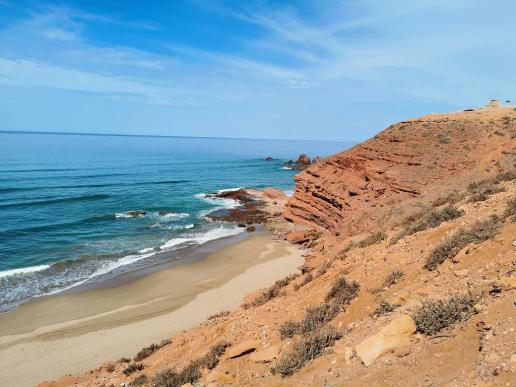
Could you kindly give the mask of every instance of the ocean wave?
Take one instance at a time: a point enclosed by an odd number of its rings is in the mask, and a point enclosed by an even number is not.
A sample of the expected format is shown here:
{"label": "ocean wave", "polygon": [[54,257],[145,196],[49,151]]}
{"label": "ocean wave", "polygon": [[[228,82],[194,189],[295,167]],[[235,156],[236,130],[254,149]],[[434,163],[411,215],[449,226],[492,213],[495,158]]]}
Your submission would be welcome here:
{"label": "ocean wave", "polygon": [[0,271],[0,278],[2,278],[17,275],[21,275],[25,274],[32,273],[44,270],[50,267],[50,265],[37,265],[39,266],[34,266],[22,268],[6,270],[4,271]]}
{"label": "ocean wave", "polygon": [[116,260],[103,264],[94,272],[86,278],[80,280],[64,288],[57,289],[45,294],[54,294],[62,292],[83,284],[93,279],[107,274],[121,267],[133,264],[137,262],[151,257],[159,253],[171,251],[191,245],[200,245],[208,242],[214,240],[239,234],[245,231],[241,228],[235,227],[230,228],[221,227],[212,229],[205,232],[201,232],[171,239],[157,248],[146,248],[141,250],[136,254],[130,254]]}
{"label": "ocean wave", "polygon": [[97,194],[93,195],[84,195],[75,197],[59,198],[57,199],[39,200],[27,202],[14,203],[4,204],[0,205],[0,208],[19,208],[46,205],[75,202],[90,201],[104,200],[110,197],[110,195],[104,194]]}
{"label": "ocean wave", "polygon": [[278,169],[287,170],[292,170],[292,167],[283,166]]}

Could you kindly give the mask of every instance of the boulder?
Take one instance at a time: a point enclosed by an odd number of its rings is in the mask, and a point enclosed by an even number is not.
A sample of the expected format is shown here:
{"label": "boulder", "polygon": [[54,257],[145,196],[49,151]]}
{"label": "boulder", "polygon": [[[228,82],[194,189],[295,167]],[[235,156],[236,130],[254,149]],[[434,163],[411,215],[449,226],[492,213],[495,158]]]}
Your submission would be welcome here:
{"label": "boulder", "polygon": [[254,232],[256,228],[254,227],[256,226],[247,226],[246,228],[246,232]]}
{"label": "boulder", "polygon": [[300,244],[308,242],[310,239],[310,237],[308,233],[303,231],[291,231],[287,236],[287,241],[292,244]]}
{"label": "boulder", "polygon": [[263,159],[266,161],[273,161],[274,159],[270,156],[268,156]]}
{"label": "boulder", "polygon": [[395,319],[377,333],[363,340],[355,349],[356,354],[366,366],[371,364],[380,356],[384,353],[393,349],[406,346],[410,343],[410,337],[416,330],[416,326],[412,318],[406,314]]}
{"label": "boulder", "polygon": [[249,360],[255,363],[267,363],[271,362],[277,358],[279,354],[279,346],[270,346],[268,347],[251,353],[249,357]]}
{"label": "boulder", "polygon": [[239,343],[230,347],[226,352],[226,356],[231,359],[246,355],[256,350],[261,344],[259,340],[249,339],[251,340],[246,340]]}

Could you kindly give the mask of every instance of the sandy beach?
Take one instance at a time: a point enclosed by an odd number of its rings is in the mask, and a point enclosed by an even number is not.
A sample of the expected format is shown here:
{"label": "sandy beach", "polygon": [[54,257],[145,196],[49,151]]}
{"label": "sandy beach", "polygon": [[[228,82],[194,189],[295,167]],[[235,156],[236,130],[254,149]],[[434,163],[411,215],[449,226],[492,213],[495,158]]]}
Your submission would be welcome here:
{"label": "sandy beach", "polygon": [[29,386],[45,380],[51,380],[66,374],[80,374],[110,360],[115,360],[123,356],[132,356],[143,347],[166,338],[180,331],[197,325],[214,313],[234,308],[240,305],[245,295],[260,288],[269,286],[276,280],[294,272],[303,262],[300,250],[285,243],[273,240],[272,235],[265,233],[250,236],[242,241],[224,246],[200,259],[154,272],[133,280],[84,291],[66,293],[34,300],[13,311],[0,315],[0,363],[2,367],[0,374],[0,386]]}

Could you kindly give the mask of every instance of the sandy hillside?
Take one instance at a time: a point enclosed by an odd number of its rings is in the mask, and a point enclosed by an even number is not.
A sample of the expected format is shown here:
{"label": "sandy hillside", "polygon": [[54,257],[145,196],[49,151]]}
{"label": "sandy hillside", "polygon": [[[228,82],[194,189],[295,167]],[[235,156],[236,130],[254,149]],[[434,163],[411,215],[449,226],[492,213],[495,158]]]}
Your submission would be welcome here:
{"label": "sandy hillside", "polygon": [[281,196],[266,195],[278,215],[269,223],[276,235],[306,250],[303,274],[280,281],[273,287],[248,295],[243,305],[227,314],[212,318],[196,328],[177,334],[166,345],[146,348],[136,359],[110,362],[80,377],[65,376],[56,382],[43,385],[118,386],[122,384],[153,386],[209,385],[262,386],[423,386],[516,385],[516,355],[516,272],[516,108],[496,107],[464,112],[427,116],[395,124],[368,141],[318,163],[296,176],[296,194],[286,202]]}

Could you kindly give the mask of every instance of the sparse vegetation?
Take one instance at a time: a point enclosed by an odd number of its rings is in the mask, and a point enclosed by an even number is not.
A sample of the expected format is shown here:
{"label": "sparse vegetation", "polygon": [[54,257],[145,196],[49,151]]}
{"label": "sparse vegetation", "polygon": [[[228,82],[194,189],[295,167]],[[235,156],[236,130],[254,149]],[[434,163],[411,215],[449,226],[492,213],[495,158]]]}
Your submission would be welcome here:
{"label": "sparse vegetation", "polygon": [[461,196],[458,192],[454,191],[453,192],[447,195],[438,198],[431,204],[435,207],[439,207],[445,204],[454,204],[461,200]]}
{"label": "sparse vegetation", "polygon": [[291,375],[302,367],[308,362],[316,358],[327,348],[333,345],[337,340],[341,338],[341,334],[332,327],[326,327],[319,331],[311,334],[294,344],[292,350],[284,355],[271,370],[274,374],[278,374],[284,377]]}
{"label": "sparse vegetation", "polygon": [[171,343],[171,341],[169,340],[163,340],[159,345],[157,344],[152,344],[149,346],[144,348],[140,351],[137,354],[133,360],[137,362],[142,360],[148,357],[161,348]]}
{"label": "sparse vegetation", "polygon": [[392,272],[385,278],[383,285],[385,287],[389,287],[397,283],[404,275],[404,273],[403,272],[399,270],[396,270]]}
{"label": "sparse vegetation", "polygon": [[384,315],[393,311],[401,305],[396,304],[392,304],[387,301],[383,300],[382,300],[379,305],[376,309],[372,314],[372,316],[377,317]]}
{"label": "sparse vegetation", "polygon": [[516,198],[510,198],[507,202],[507,206],[504,212],[504,217],[507,218],[511,218],[509,219],[513,222],[516,222]]}
{"label": "sparse vegetation", "polygon": [[127,376],[135,372],[136,372],[140,371],[144,369],[144,365],[141,363],[131,363],[123,370],[123,374]]}
{"label": "sparse vegetation", "polygon": [[243,307],[247,309],[251,306],[258,306],[264,304],[270,300],[279,296],[283,295],[285,291],[283,288],[289,284],[293,280],[299,276],[299,274],[292,274],[280,280],[276,281],[274,285],[272,286],[266,291],[255,299],[249,304],[244,304]]}
{"label": "sparse vegetation", "polygon": [[230,314],[230,311],[222,311],[220,312],[219,312],[209,316],[209,317],[206,319],[211,320],[226,316]]}
{"label": "sparse vegetation", "polygon": [[282,324],[280,328],[280,335],[282,340],[293,337],[296,334],[300,331],[300,324],[297,322],[290,320]]}
{"label": "sparse vegetation", "polygon": [[455,219],[463,215],[464,211],[458,209],[450,205],[443,208],[433,209],[409,217],[404,223],[406,226],[403,230],[390,241],[391,245],[396,243],[399,239],[412,234],[439,226],[441,223]]}
{"label": "sparse vegetation", "polygon": [[219,361],[220,356],[225,352],[226,348],[230,346],[230,343],[223,341],[210,348],[210,349],[206,355],[198,359],[191,361],[188,365],[178,372],[173,369],[169,369],[157,374],[154,380],[154,386],[159,387],[179,387],[188,383],[194,384],[199,380],[202,374],[201,370],[205,368],[210,370],[216,367]]}
{"label": "sparse vegetation", "polygon": [[475,312],[473,307],[478,299],[469,293],[465,295],[453,296],[447,300],[425,301],[422,305],[412,316],[415,322],[418,331],[427,335],[432,335],[437,333],[443,329],[459,322],[465,321],[471,317]]}
{"label": "sparse vegetation", "polygon": [[351,301],[354,298],[358,295],[359,288],[359,284],[355,281],[351,283],[347,282],[344,277],[337,278],[325,299],[325,303],[318,306],[307,308],[305,316],[300,322],[288,321],[280,327],[280,334],[282,339],[292,337],[297,334],[309,334],[324,326],[342,312]]}
{"label": "sparse vegetation", "polygon": [[355,248],[363,248],[369,246],[378,242],[385,239],[386,238],[386,234],[382,231],[380,231],[372,234],[362,240],[358,242],[353,242],[349,243],[346,247],[341,250],[339,254],[343,255],[344,254],[354,249]]}
{"label": "sparse vegetation", "polygon": [[494,215],[486,220],[476,222],[468,229],[461,228],[452,236],[433,249],[426,261],[425,268],[429,270],[434,270],[445,261],[452,258],[463,248],[470,243],[474,243],[478,244],[492,238],[496,233],[500,226],[500,218]]}
{"label": "sparse vegetation", "polygon": [[129,358],[123,357],[119,359],[118,362],[121,363],[127,363],[131,362],[131,359]]}
{"label": "sparse vegetation", "polygon": [[148,380],[148,379],[146,375],[143,374],[138,376],[130,383],[130,387],[131,386],[139,387],[144,385]]}
{"label": "sparse vegetation", "polygon": [[304,280],[299,283],[294,284],[294,288],[296,291],[307,284],[312,281],[314,277],[313,276],[311,273],[309,273],[302,279]]}
{"label": "sparse vegetation", "polygon": [[325,274],[331,267],[331,263],[327,261],[322,264],[317,273],[317,276],[321,276]]}

